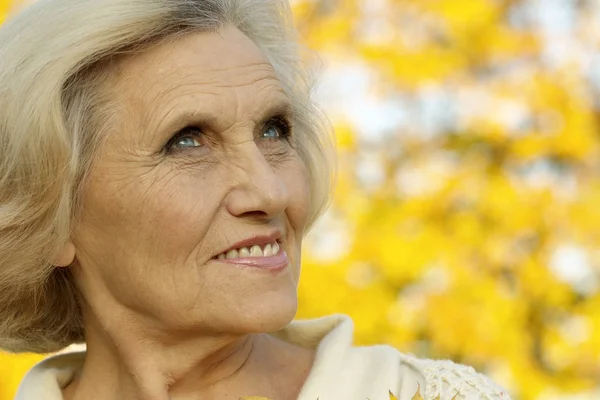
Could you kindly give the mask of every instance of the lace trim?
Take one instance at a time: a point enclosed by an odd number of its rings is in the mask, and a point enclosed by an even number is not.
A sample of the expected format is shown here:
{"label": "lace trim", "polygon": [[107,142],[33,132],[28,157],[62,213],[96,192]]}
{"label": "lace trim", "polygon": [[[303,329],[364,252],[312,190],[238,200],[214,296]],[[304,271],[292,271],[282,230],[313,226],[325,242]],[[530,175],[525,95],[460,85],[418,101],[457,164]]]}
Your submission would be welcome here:
{"label": "lace trim", "polygon": [[409,362],[417,367],[424,374],[426,386],[423,391],[423,396],[425,400],[510,400],[508,393],[502,388],[484,375],[477,373],[474,368],[447,360],[437,360],[421,359],[411,356],[407,356]]}

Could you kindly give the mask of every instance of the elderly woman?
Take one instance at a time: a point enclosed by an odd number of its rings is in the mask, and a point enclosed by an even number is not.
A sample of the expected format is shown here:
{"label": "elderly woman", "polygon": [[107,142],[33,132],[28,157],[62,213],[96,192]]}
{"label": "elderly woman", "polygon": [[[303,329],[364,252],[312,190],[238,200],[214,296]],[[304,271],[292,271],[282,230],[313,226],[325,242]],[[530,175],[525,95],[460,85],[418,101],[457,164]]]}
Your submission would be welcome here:
{"label": "elderly woman", "polygon": [[86,351],[60,353],[35,366],[24,378],[16,398],[20,400],[136,400],[234,399],[259,395],[277,400],[390,399],[390,391],[401,399],[507,399],[502,390],[470,368],[445,361],[420,360],[385,346],[353,347],[350,318],[338,315],[310,321],[292,321],[296,312],[302,238],[329,201],[332,151],[325,124],[310,99],[310,79],[300,62],[288,4],[272,0],[38,0],[18,13],[0,28],[0,347],[8,351],[48,353],[85,341]]}

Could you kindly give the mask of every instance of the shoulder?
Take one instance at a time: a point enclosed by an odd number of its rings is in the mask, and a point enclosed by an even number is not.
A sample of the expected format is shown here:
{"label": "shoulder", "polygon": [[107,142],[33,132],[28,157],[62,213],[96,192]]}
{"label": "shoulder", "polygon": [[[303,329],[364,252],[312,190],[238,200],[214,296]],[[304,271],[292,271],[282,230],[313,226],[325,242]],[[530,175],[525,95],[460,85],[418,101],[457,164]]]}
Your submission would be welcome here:
{"label": "shoulder", "polygon": [[68,384],[76,373],[81,369],[85,358],[85,351],[80,351],[80,348],[73,346],[65,351],[47,358],[43,360],[30,369],[21,382],[19,386],[15,400],[32,400],[36,399],[55,400],[62,400],[62,388]]}
{"label": "shoulder", "polygon": [[486,376],[477,372],[474,368],[466,365],[458,364],[448,360],[440,360],[422,359],[406,354],[401,354],[402,363],[405,363],[418,370],[423,377],[424,387],[421,387],[421,395],[424,400],[510,400],[510,397],[506,391]]}
{"label": "shoulder", "polygon": [[354,346],[353,324],[351,318],[344,316],[337,315],[315,320],[298,322],[279,335],[285,340],[309,347],[316,346],[317,351],[313,367],[298,400],[312,400],[319,398],[324,400],[349,399],[390,400],[390,391],[400,400],[510,400],[508,393],[485,376],[478,373],[471,367],[454,363],[446,360],[434,360],[418,358],[410,354],[403,353],[388,345],[362,346]]}

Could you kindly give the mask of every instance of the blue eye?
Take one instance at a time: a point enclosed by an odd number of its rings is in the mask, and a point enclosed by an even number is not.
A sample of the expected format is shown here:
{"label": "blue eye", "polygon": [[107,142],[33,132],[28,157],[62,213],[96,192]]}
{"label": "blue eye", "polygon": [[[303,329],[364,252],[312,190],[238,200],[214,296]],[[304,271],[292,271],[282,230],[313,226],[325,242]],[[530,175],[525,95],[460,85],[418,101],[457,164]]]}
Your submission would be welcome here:
{"label": "blue eye", "polygon": [[266,129],[264,135],[263,133],[263,137],[270,138],[278,138],[283,135],[281,133],[275,126],[271,126]]}
{"label": "blue eye", "polygon": [[263,133],[263,138],[270,139],[286,139],[290,136],[291,130],[291,126],[289,122],[284,118],[277,117],[272,119],[267,123]]}
{"label": "blue eye", "polygon": [[181,147],[197,147],[201,146],[197,139],[190,136],[186,136],[179,138],[174,144],[174,146]]}
{"label": "blue eye", "polygon": [[166,146],[166,151],[175,151],[179,149],[194,148],[203,146],[200,140],[202,133],[200,129],[196,127],[186,127],[173,136],[169,141]]}
{"label": "blue eye", "polygon": [[[165,151],[168,153],[186,150],[186,149],[197,148],[205,146],[202,130],[198,127],[194,126],[188,126],[179,131],[169,140],[165,146]],[[273,117],[266,122],[263,126],[261,138],[276,141],[289,140],[292,128],[290,123],[286,117]]]}

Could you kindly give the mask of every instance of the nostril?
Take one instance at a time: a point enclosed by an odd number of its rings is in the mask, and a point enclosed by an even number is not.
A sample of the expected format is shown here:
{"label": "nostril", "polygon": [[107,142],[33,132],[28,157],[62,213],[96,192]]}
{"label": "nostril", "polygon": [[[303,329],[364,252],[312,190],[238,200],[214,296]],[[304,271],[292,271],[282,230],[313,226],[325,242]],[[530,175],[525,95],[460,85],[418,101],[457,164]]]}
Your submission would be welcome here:
{"label": "nostril", "polygon": [[268,213],[264,211],[258,210],[252,210],[254,211],[250,211],[244,212],[241,216],[241,217],[260,218],[264,218],[268,217]]}

